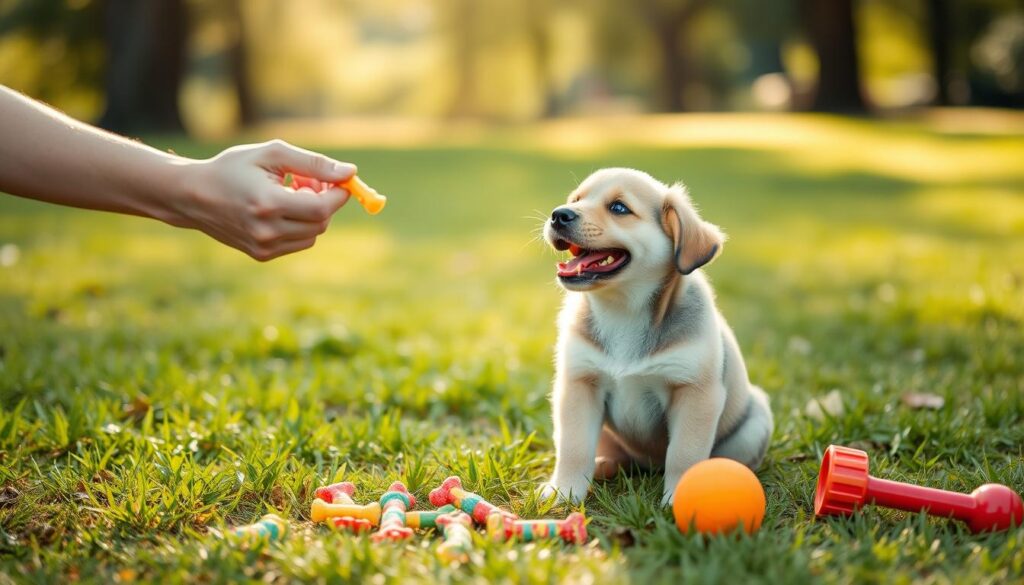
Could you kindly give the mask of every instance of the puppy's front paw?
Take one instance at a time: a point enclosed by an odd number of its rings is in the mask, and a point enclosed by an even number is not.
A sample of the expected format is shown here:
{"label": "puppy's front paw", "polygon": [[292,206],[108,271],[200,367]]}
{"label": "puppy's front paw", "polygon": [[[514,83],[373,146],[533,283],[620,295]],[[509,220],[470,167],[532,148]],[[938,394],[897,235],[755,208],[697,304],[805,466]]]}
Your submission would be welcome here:
{"label": "puppy's front paw", "polygon": [[673,503],[674,495],[674,490],[666,490],[661,501],[661,505],[664,507],[671,507]]}
{"label": "puppy's front paw", "polygon": [[543,501],[547,501],[559,495],[558,489],[549,483],[544,483],[539,486],[537,490],[538,495],[539,499]]}
{"label": "puppy's front paw", "polygon": [[583,500],[587,492],[587,487],[583,486],[557,486],[549,482],[541,485],[538,489],[539,498],[543,501],[547,501],[555,497],[559,503],[579,504]]}

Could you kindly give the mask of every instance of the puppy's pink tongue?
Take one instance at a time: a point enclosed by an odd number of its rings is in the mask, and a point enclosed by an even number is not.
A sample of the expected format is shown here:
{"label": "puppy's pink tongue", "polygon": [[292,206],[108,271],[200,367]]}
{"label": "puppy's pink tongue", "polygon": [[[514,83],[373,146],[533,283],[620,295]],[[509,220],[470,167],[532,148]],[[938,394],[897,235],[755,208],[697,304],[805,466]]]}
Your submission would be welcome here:
{"label": "puppy's pink tongue", "polygon": [[572,276],[580,274],[589,264],[599,262],[608,256],[607,252],[596,251],[585,255],[577,256],[567,262],[562,262],[557,264],[557,272],[558,276]]}

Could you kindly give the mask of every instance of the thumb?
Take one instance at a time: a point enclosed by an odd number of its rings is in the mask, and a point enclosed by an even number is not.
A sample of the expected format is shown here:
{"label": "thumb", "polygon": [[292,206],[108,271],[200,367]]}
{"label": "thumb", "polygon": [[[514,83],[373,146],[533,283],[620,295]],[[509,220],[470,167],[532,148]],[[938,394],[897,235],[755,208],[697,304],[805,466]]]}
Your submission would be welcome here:
{"label": "thumb", "polygon": [[354,164],[340,162],[315,152],[296,147],[280,140],[275,140],[264,145],[261,149],[260,157],[262,165],[280,174],[288,172],[330,183],[336,183],[348,180],[357,172]]}

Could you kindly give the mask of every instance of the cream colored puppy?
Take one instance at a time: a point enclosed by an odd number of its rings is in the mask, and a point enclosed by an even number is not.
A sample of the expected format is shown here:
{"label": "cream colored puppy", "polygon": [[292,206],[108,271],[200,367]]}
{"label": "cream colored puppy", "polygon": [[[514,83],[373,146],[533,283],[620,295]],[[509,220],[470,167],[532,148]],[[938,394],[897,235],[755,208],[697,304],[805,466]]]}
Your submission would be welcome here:
{"label": "cream colored puppy", "polygon": [[567,292],[560,316],[553,398],[554,435],[556,462],[553,476],[541,489],[541,497],[559,496],[576,504],[584,498],[594,477],[609,478],[623,465],[631,463],[664,469],[664,504],[670,504],[677,481],[690,466],[711,456],[729,457],[755,469],[762,461],[774,426],[765,391],[750,383],[734,334],[716,308],[712,289],[700,268],[720,254],[725,239],[719,228],[699,218],[683,185],[668,186],[637,170],[612,168],[593,173],[569,196],[567,204],[555,209],[545,228],[545,237],[555,249],[570,251],[574,258],[557,265],[558,280]]}

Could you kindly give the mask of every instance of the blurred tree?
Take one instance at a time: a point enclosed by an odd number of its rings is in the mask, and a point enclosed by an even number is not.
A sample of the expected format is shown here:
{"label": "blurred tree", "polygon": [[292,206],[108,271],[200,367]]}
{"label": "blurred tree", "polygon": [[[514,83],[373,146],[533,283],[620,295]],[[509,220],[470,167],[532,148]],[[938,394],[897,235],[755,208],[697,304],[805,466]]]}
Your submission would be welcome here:
{"label": "blurred tree", "polygon": [[477,0],[438,0],[438,8],[442,15],[444,29],[449,41],[449,48],[452,66],[452,72],[455,77],[454,95],[447,114],[452,117],[472,116],[479,113],[479,106],[476,94],[477,79],[475,54],[479,48],[476,23],[477,17]]}
{"label": "blurred tree", "polygon": [[1024,107],[1024,12],[1020,3],[1007,5],[1000,2],[990,2],[988,7],[980,3],[970,8],[978,12],[973,20],[977,26],[973,28],[968,57],[970,62],[969,93],[972,104],[999,107]]}
{"label": "blurred tree", "polygon": [[866,106],[860,83],[860,64],[857,50],[854,0],[802,0],[800,5],[803,29],[818,57],[818,82],[811,105],[811,110],[820,111],[855,113],[866,111]]}
{"label": "blurred tree", "polygon": [[684,92],[692,77],[693,64],[682,49],[684,34],[689,23],[699,11],[708,4],[708,0],[641,0],[638,5],[656,39],[662,71],[659,77],[661,84],[661,103],[664,110],[672,112],[685,111]]}
{"label": "blurred tree", "polygon": [[189,30],[194,38],[207,40],[193,42],[193,58],[190,63],[191,75],[205,77],[214,83],[228,85],[233,93],[237,107],[237,123],[241,126],[250,126],[259,120],[259,105],[253,88],[248,35],[249,28],[242,0],[190,0],[188,4]]}
{"label": "blurred tree", "polygon": [[1021,106],[1024,102],[1021,90],[1005,81],[1014,75],[1024,76],[1024,58],[1014,54],[1013,46],[1024,46],[1024,33],[1014,33],[1013,21],[1024,19],[1024,5],[1018,0],[975,0],[971,2],[951,2],[947,0],[926,0],[928,42],[932,60],[932,73],[936,86],[935,105],[962,105]]}
{"label": "blurred tree", "polygon": [[767,3],[760,0],[729,0],[725,3],[728,11],[737,23],[742,39],[752,53],[748,70],[748,79],[762,74],[782,72],[785,70],[782,55],[784,41],[795,31],[795,8],[793,0],[786,0]]}
{"label": "blurred tree", "polygon": [[549,26],[552,15],[552,9],[551,0],[526,0],[524,7],[526,14],[526,31],[531,49],[541,104],[540,117],[554,117],[558,112],[558,104],[552,70],[553,46]]}
{"label": "blurred tree", "polygon": [[933,61],[932,72],[936,86],[936,94],[934,102],[938,105],[946,106],[952,104],[950,93],[951,73],[950,45],[955,42],[950,20],[948,0],[928,0],[928,38]]}
{"label": "blurred tree", "polygon": [[634,3],[627,3],[616,0],[602,0],[597,11],[597,40],[599,57],[609,65],[631,78],[637,78],[637,64],[653,63],[649,55],[652,50],[657,58],[653,61],[654,71],[643,70],[644,84],[655,87],[655,108],[662,111],[676,112],[687,110],[686,89],[698,76],[696,63],[686,51],[684,40],[694,18],[709,4],[709,0],[640,0]]}
{"label": "blurred tree", "polygon": [[186,45],[188,30],[188,16],[185,0],[105,0],[105,34],[109,53],[106,80],[107,105],[99,124],[103,127],[124,134],[147,132],[183,132],[184,128],[178,106],[178,98],[185,70]]}
{"label": "blurred tree", "polygon": [[241,0],[228,0],[229,17],[233,25],[233,36],[229,50],[230,70],[230,77],[235,90],[238,105],[239,119],[239,124],[243,126],[250,126],[259,120],[259,114],[257,104],[253,92],[249,69],[249,54],[247,34],[247,29],[241,5]]}
{"label": "blurred tree", "polygon": [[728,0],[725,4],[738,26],[738,40],[744,44],[750,57],[740,77],[742,85],[750,87],[750,103],[759,107],[779,110],[792,108],[795,104],[795,86],[786,69],[783,57],[785,41],[798,31],[796,7],[795,0],[785,0],[768,3],[758,0]]}
{"label": "blurred tree", "polygon": [[40,46],[36,54],[38,62],[24,63],[25,67],[39,68],[40,74],[31,76],[35,81],[34,86],[17,88],[49,103],[59,104],[66,93],[72,90],[98,92],[101,85],[104,63],[103,38],[101,32],[102,12],[98,2],[87,0],[72,2],[61,0],[14,0],[0,3],[0,36],[22,33],[36,40]]}

